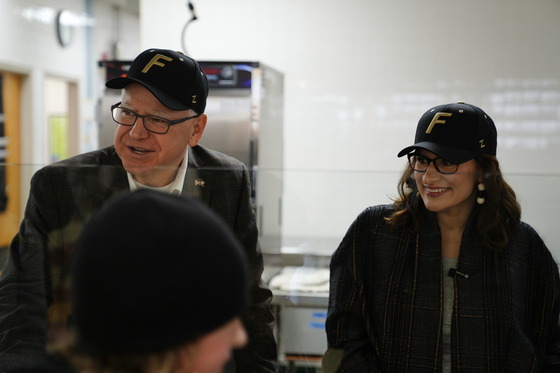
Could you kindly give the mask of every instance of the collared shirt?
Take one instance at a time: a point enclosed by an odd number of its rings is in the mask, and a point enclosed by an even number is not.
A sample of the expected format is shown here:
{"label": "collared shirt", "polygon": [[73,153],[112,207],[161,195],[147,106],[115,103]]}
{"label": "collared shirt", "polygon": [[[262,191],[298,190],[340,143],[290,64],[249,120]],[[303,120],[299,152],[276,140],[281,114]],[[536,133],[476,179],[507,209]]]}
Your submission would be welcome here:
{"label": "collared shirt", "polygon": [[127,175],[130,191],[134,191],[140,188],[144,188],[154,190],[171,193],[171,194],[180,195],[182,192],[186,173],[188,161],[188,147],[185,156],[179,166],[177,174],[175,180],[169,184],[165,186],[161,187],[153,187],[145,185],[139,182],[132,177],[134,176],[127,171]]}

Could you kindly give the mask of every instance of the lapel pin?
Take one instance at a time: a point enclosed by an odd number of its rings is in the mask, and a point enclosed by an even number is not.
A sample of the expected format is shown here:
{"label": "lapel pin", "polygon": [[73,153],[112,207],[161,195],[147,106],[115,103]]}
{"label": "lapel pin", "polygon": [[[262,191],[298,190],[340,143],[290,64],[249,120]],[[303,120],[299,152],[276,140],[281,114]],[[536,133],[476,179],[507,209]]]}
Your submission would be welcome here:
{"label": "lapel pin", "polygon": [[205,187],[205,181],[203,179],[199,178],[195,180],[195,186]]}

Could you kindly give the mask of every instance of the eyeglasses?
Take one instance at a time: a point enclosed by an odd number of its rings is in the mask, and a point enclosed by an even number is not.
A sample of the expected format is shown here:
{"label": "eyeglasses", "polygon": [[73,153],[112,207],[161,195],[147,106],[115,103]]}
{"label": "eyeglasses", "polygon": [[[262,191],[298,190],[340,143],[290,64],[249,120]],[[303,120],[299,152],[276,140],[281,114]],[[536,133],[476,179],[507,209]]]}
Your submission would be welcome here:
{"label": "eyeglasses", "polygon": [[407,155],[410,167],[417,172],[426,172],[431,162],[437,171],[442,174],[453,174],[457,172],[459,164],[451,163],[441,158],[432,159],[419,155],[409,153]]}
{"label": "eyeglasses", "polygon": [[158,134],[164,134],[168,132],[170,126],[198,117],[199,114],[180,119],[172,120],[153,115],[141,115],[127,108],[120,107],[121,102],[120,102],[111,106],[112,117],[115,122],[121,125],[128,126],[134,126],[138,118],[142,118],[143,126],[149,131]]}

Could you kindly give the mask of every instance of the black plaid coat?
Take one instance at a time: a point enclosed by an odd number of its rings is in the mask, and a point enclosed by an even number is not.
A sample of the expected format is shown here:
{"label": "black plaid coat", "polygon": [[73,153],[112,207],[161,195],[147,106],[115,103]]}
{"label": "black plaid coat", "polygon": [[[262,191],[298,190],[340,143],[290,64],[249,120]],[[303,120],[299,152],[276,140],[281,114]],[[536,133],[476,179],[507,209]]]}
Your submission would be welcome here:
{"label": "black plaid coat", "polygon": [[[390,228],[384,219],[393,211],[389,205],[367,208],[354,221],[331,260],[331,277],[329,307],[326,328],[329,348],[323,360],[325,372],[441,372],[442,347],[443,277],[442,269],[440,232],[434,214],[430,215],[421,233],[417,234],[406,228]],[[452,352],[452,372],[541,372],[545,367],[558,372],[558,328],[560,284],[557,265],[542,240],[530,226],[522,223],[503,253],[497,254],[483,249],[473,231],[471,218],[463,237],[457,269],[469,277],[456,276],[451,336]]]}

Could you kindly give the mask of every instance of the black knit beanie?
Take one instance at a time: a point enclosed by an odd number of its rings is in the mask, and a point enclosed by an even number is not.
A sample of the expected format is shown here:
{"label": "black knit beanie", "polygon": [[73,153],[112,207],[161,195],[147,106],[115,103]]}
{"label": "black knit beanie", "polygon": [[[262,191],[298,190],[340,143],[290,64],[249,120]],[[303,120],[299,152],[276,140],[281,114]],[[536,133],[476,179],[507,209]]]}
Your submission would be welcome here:
{"label": "black knit beanie", "polygon": [[146,190],[139,190],[116,197],[100,210],[85,226],[75,248],[72,276],[73,319],[79,348],[97,355],[128,355],[162,351],[182,345],[218,328],[240,314],[247,303],[247,266],[245,256],[240,244],[229,228],[206,206],[194,199]]}

